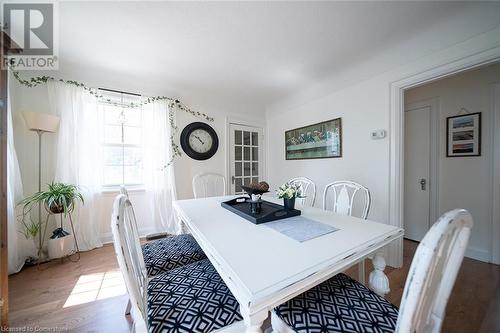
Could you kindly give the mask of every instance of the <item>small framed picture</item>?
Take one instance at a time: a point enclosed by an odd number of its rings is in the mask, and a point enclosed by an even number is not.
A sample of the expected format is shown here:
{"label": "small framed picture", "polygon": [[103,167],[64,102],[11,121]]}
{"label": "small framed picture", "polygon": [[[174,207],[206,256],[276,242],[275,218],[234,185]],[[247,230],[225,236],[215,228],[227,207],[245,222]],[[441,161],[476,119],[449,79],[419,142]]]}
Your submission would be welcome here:
{"label": "small framed picture", "polygon": [[481,112],[449,117],[447,119],[447,157],[456,157],[479,156],[481,155]]}

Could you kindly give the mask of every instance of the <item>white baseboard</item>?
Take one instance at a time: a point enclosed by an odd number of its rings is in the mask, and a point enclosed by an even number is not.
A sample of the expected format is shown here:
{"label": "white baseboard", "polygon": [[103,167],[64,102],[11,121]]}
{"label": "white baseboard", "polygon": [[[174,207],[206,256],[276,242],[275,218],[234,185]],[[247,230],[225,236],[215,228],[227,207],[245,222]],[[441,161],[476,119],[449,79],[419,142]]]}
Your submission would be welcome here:
{"label": "white baseboard", "polygon": [[[148,227],[150,228],[140,228],[138,231],[141,238],[153,233],[157,233],[159,231],[152,227]],[[108,244],[113,242],[112,233],[110,232],[105,233],[101,234],[100,239],[103,245],[104,244]]]}
{"label": "white baseboard", "polygon": [[490,262],[490,255],[488,251],[486,250],[473,247],[469,246],[466,251],[465,254],[466,257],[477,260],[485,262]]}

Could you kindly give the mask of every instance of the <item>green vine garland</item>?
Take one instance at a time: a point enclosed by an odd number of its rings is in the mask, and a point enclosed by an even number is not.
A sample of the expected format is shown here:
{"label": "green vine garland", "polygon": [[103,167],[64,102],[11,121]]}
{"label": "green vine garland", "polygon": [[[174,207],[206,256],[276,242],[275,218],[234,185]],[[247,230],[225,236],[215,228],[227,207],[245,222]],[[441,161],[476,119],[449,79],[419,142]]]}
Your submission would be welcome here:
{"label": "green vine garland", "polygon": [[43,76],[31,77],[29,80],[21,78],[18,71],[12,70],[14,78],[22,85],[32,88],[50,81],[57,81],[83,88],[86,91],[97,98],[115,106],[119,106],[133,108],[137,108],[156,101],[165,101],[168,103],[169,111],[169,122],[171,129],[171,134],[170,139],[172,150],[172,155],[170,161],[162,168],[164,169],[172,164],[175,158],[182,155],[180,148],[175,142],[175,136],[178,132],[178,128],[175,123],[175,108],[199,118],[202,118],[209,122],[214,122],[213,118],[202,112],[194,111],[178,100],[170,97],[162,96],[148,97],[138,102],[132,102],[124,104],[114,102],[110,99],[104,97],[98,89],[89,87],[82,83],[72,80],[57,79],[50,76]]}

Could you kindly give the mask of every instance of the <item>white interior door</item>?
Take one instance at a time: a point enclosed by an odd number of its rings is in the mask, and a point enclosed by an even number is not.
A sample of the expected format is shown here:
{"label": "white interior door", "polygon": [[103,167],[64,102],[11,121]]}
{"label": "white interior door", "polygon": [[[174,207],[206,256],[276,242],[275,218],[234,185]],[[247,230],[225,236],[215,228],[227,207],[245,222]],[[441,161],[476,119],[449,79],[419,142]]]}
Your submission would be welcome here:
{"label": "white interior door", "polygon": [[230,124],[230,173],[229,181],[230,189],[229,193],[234,194],[240,194],[245,193],[240,186],[244,185],[248,185],[253,182],[257,182],[262,181],[263,167],[263,145],[262,128],[247,126],[236,124]]}
{"label": "white interior door", "polygon": [[430,178],[431,144],[431,107],[428,106],[405,111],[405,182],[404,205],[404,217],[405,237],[417,241],[421,240],[430,227]]}

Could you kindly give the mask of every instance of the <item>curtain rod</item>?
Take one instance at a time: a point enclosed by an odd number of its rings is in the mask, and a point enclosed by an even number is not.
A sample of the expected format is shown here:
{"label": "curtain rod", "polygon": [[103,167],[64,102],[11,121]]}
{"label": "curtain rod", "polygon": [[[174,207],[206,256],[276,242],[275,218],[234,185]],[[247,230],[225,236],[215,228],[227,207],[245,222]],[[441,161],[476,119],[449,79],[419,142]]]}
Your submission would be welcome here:
{"label": "curtain rod", "polygon": [[101,90],[111,92],[125,94],[137,96],[142,96],[141,94],[133,93],[122,91],[110,89],[103,88],[99,88],[99,90]]}

